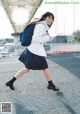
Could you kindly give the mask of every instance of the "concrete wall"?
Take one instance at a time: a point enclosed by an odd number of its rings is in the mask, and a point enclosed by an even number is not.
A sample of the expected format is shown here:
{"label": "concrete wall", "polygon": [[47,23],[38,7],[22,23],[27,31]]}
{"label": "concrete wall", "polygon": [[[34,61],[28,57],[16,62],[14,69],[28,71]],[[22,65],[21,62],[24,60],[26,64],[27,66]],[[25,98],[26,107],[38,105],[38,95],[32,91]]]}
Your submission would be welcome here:
{"label": "concrete wall", "polygon": [[55,44],[50,44],[50,48],[49,53],[61,53],[74,52],[80,52],[80,43],[74,43],[76,44],[72,43],[53,43]]}

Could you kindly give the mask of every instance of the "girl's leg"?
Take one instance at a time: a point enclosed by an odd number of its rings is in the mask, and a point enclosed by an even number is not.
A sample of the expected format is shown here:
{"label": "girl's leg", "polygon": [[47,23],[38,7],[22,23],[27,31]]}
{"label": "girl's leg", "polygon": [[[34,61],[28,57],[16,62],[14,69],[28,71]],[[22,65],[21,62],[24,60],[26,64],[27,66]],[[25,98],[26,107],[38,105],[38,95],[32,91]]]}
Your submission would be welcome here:
{"label": "girl's leg", "polygon": [[46,87],[49,89],[51,89],[55,91],[59,91],[59,87],[58,89],[54,84],[53,85],[52,78],[48,69],[48,68],[44,70],[43,69],[44,76],[45,76],[47,80],[49,85]]}
{"label": "girl's leg", "polygon": [[29,72],[29,69],[25,68],[24,68],[20,70],[16,73],[15,77],[14,77],[9,81],[6,83],[6,86],[9,86],[11,90],[15,90],[14,85],[13,87],[13,83],[17,80],[16,79],[20,77],[25,73]]}
{"label": "girl's leg", "polygon": [[20,70],[15,74],[15,78],[17,79],[23,75],[24,74],[30,71],[28,70],[30,69],[24,68]]}
{"label": "girl's leg", "polygon": [[44,70],[43,71],[44,75],[47,80],[47,81],[51,81],[52,79],[52,78],[48,69],[48,68]]}

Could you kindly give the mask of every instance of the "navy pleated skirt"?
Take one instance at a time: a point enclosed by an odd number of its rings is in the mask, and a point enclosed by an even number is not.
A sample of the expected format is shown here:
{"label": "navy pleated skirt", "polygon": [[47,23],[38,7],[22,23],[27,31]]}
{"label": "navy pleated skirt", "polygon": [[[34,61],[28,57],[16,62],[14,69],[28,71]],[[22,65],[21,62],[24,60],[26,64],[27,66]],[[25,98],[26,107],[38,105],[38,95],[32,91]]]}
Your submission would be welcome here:
{"label": "navy pleated skirt", "polygon": [[32,53],[26,48],[23,52],[19,58],[20,61],[24,63],[22,64],[24,64],[26,68],[34,70],[43,70],[49,67],[48,66],[46,59],[44,58],[46,57],[39,56]]}

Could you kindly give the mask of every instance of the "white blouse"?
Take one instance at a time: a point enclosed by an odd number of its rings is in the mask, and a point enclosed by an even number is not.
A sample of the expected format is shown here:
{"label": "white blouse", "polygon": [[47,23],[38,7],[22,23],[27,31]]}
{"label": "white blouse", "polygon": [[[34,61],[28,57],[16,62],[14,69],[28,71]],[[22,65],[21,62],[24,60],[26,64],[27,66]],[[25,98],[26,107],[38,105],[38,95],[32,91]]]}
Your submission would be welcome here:
{"label": "white blouse", "polygon": [[43,45],[45,42],[49,41],[50,37],[49,39],[49,34],[48,36],[46,32],[50,29],[49,28],[45,21],[40,21],[42,22],[38,22],[35,27],[33,35],[31,44],[27,47],[30,52],[36,55],[43,56],[47,56],[45,50],[45,49]]}

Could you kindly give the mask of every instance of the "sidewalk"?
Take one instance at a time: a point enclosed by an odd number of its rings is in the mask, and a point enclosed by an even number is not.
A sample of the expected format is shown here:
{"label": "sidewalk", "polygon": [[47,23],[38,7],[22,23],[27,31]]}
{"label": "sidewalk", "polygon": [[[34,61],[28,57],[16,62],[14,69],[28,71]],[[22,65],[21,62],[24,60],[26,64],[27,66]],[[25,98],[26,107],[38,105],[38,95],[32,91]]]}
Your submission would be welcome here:
{"label": "sidewalk", "polygon": [[[52,75],[52,77],[56,85],[60,88],[60,92],[57,92],[50,90],[47,89],[47,82],[44,76],[43,75],[42,71],[31,71],[27,74],[20,78],[14,83],[15,89],[15,91],[11,91],[8,87],[5,86],[5,82],[12,78],[18,70],[22,68],[23,66],[23,64],[18,61],[16,56],[16,58],[0,60],[0,103],[3,102],[12,102],[12,114],[80,114],[80,80],[73,75],[75,74],[73,74],[63,67],[53,61],[53,62],[49,60],[48,59],[49,69]],[[1,114],[1,108],[0,110],[0,114]],[[5,113],[8,114],[10,113]]]}

